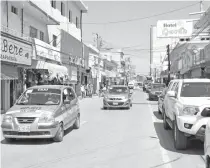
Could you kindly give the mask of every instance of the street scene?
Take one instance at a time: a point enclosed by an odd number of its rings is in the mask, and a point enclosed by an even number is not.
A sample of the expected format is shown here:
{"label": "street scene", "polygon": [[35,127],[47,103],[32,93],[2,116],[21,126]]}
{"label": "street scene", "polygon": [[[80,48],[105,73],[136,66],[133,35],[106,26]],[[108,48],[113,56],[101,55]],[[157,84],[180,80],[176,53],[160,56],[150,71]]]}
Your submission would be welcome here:
{"label": "street scene", "polygon": [[0,73],[1,85],[1,128],[1,168],[153,168],[210,168],[210,7],[210,1],[182,1],[178,2],[162,1],[66,1],[49,0],[41,1],[34,0],[13,1],[3,0],[1,4],[1,69]]}

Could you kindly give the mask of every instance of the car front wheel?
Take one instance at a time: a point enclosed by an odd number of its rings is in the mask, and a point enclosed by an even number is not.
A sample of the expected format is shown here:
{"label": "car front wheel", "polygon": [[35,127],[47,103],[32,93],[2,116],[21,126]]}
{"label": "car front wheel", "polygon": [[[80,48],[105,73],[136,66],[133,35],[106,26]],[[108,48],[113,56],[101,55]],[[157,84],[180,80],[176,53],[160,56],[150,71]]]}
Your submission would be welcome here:
{"label": "car front wheel", "polygon": [[174,145],[175,149],[180,150],[185,150],[187,148],[187,144],[188,140],[186,136],[185,137],[184,133],[179,130],[177,124],[176,119],[174,122],[174,127],[173,131],[174,135]]}
{"label": "car front wheel", "polygon": [[59,142],[63,141],[64,133],[63,125],[61,122],[60,125],[56,134],[54,138],[52,139],[56,142]]}
{"label": "car front wheel", "polygon": [[166,120],[167,119],[164,109],[163,112],[163,126],[165,130],[168,130],[170,128],[169,125]]}
{"label": "car front wheel", "polygon": [[206,156],[205,167],[206,168],[210,168],[210,160],[209,156]]}
{"label": "car front wheel", "polygon": [[79,129],[80,127],[80,115],[78,114],[75,122],[73,126],[74,129]]}

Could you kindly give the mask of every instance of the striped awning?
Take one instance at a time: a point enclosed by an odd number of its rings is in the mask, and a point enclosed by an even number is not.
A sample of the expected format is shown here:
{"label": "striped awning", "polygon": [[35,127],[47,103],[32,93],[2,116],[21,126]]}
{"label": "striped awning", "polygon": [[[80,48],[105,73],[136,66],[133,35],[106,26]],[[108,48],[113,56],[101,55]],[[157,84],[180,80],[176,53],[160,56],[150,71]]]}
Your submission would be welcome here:
{"label": "striped awning", "polygon": [[16,76],[9,76],[3,73],[0,73],[0,80],[15,80],[19,78]]}

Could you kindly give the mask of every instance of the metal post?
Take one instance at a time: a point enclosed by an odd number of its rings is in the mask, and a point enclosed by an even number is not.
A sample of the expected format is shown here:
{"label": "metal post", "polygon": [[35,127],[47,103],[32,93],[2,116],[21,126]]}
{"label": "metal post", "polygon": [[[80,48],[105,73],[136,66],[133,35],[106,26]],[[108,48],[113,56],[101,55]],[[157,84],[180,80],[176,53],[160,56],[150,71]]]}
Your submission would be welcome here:
{"label": "metal post", "polygon": [[153,50],[152,52],[153,48],[153,27],[151,24],[150,29],[150,77],[152,74],[152,67],[151,66],[153,62],[153,55],[152,54]]}
{"label": "metal post", "polygon": [[168,61],[168,84],[170,81],[170,45],[167,45],[167,49]]}

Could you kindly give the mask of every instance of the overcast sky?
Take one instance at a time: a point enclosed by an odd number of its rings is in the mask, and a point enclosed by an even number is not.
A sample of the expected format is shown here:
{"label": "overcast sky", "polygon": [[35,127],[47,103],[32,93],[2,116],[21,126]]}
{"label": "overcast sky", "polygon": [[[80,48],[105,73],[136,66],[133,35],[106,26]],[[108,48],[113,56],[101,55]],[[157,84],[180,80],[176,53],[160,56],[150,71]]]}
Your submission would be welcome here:
{"label": "overcast sky", "polygon": [[[136,65],[136,71],[144,74],[148,74],[149,70],[149,51],[150,45],[149,38],[150,40],[149,31],[150,25],[156,25],[157,21],[160,20],[188,19],[198,18],[198,16],[190,16],[189,13],[196,12],[200,10],[200,6],[199,4],[186,8],[182,10],[155,17],[129,22],[118,23],[112,24],[88,24],[91,23],[103,23],[119,21],[132,19],[145,17],[161,13],[163,13],[188,6],[197,2],[195,1],[178,1],[172,2],[168,1],[144,1],[132,1],[134,2],[126,1],[106,1],[102,2],[96,1],[85,1],[85,3],[88,7],[88,13],[83,15],[83,36],[84,42],[89,43],[93,41],[93,33],[98,33],[102,38],[104,40],[114,46],[121,47],[138,46],[131,49],[141,48],[146,50],[138,51],[128,51],[124,52],[134,56],[131,56],[133,64]],[[204,9],[207,9],[210,5],[210,1],[204,1]]]}

